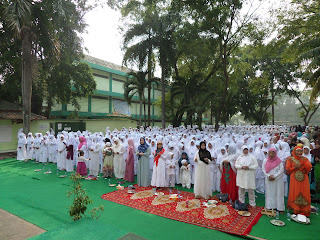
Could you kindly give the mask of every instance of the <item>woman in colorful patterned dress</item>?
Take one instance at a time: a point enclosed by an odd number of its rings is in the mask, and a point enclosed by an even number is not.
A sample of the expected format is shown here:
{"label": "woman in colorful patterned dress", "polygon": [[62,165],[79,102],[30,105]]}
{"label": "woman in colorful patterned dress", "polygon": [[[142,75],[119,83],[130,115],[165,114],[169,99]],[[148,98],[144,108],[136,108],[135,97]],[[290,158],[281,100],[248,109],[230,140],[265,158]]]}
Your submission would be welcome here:
{"label": "woman in colorful patterned dress", "polygon": [[286,168],[287,174],[290,174],[290,181],[288,201],[287,208],[293,210],[294,214],[300,214],[304,215],[308,217],[311,212],[311,203],[310,188],[308,174],[311,170],[312,166],[309,160],[302,156],[303,152],[303,148],[299,146],[295,146],[292,152],[292,157],[287,158],[286,164]]}

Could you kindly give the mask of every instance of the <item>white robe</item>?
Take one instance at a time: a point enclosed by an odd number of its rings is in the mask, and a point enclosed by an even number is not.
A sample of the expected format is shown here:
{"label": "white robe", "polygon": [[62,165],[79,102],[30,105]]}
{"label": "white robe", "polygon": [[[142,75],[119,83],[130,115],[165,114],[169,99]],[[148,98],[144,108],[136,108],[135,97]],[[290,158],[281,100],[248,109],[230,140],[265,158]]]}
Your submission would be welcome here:
{"label": "white robe", "polygon": [[197,152],[195,156],[194,162],[196,162],[197,166],[195,170],[194,189],[194,193],[196,197],[201,197],[205,199],[208,199],[212,197],[212,183],[210,180],[210,168],[209,164],[207,164],[201,161],[199,156],[199,152]]}
{"label": "white robe", "polygon": [[33,137],[29,137],[27,138],[26,153],[26,159],[33,159],[34,151],[33,147],[34,139]]}
{"label": "white robe", "polygon": [[154,163],[152,177],[151,182],[151,186],[160,187],[165,187],[167,186],[166,175],[166,166],[167,154],[165,150],[164,152],[160,157],[158,161],[158,165],[157,167],[155,161]]}
{"label": "white robe", "polygon": [[48,156],[49,162],[53,162],[56,163],[57,161],[57,144],[55,139],[51,139],[53,140],[49,140],[48,145]]}
{"label": "white robe", "polygon": [[176,178],[175,180],[176,165],[176,161],[172,159],[167,159],[166,162],[166,172],[167,182],[167,186],[172,187],[176,186],[175,185],[175,182]]}
{"label": "white robe", "polygon": [[39,152],[39,162],[44,163],[46,163],[48,159],[48,147],[46,141],[42,142],[41,141]]}
{"label": "white robe", "polygon": [[[236,185],[240,187],[240,188],[249,189],[254,189],[256,188],[255,181],[255,170],[258,166],[258,163],[256,159],[253,155],[249,154],[245,155],[244,154],[240,155],[236,161],[235,166],[237,170],[237,172]],[[245,170],[241,168],[244,166],[248,166],[250,170]]]}
{"label": "white robe", "polygon": [[22,161],[26,159],[26,141],[22,139],[18,141],[17,152],[17,160],[18,160]]}
{"label": "white robe", "polygon": [[89,175],[97,176],[99,174],[100,166],[100,152],[102,152],[102,148],[100,144],[101,143],[95,143],[93,142],[91,146],[91,147],[93,150],[91,154],[90,169]]}
{"label": "white robe", "polygon": [[34,157],[36,161],[39,161],[40,147],[41,138],[37,137],[34,142],[34,146],[33,144],[34,150]]}
{"label": "white robe", "polygon": [[[124,178],[125,172],[125,160],[124,156],[125,150],[122,144],[121,147],[115,148],[117,147],[113,147],[114,153],[114,173],[116,178],[120,179]],[[119,152],[119,154],[115,154],[118,152]]]}
{"label": "white robe", "polygon": [[258,166],[256,170],[256,191],[263,194],[265,191],[265,176],[262,170],[262,167],[263,161],[265,158],[265,156],[260,146],[258,146],[253,153],[253,154],[257,160],[258,164]]}
{"label": "white robe", "polygon": [[[265,207],[268,209],[276,209],[279,211],[283,211],[285,210],[284,197],[284,185],[283,176],[284,168],[282,163],[281,163],[276,167],[273,169],[268,173],[266,173],[265,167],[267,160],[268,159],[265,159],[262,166],[262,170],[264,173],[266,177],[265,178]],[[271,181],[268,180],[268,177],[272,175],[275,177],[275,180]]]}
{"label": "white robe", "polygon": [[66,143],[61,141],[58,143],[58,147],[57,162],[57,167],[59,170],[63,170],[66,169],[66,158],[67,154],[66,147]]}
{"label": "white robe", "polygon": [[[218,167],[218,166],[220,167],[222,160],[227,158],[228,154],[226,153],[224,154],[220,153],[217,158],[214,164],[214,168],[212,172],[213,174],[213,186],[212,190],[220,192],[221,190],[220,185],[222,174]],[[220,169],[222,169],[221,167]]]}
{"label": "white robe", "polygon": [[190,143],[190,146],[187,152],[190,162],[191,168],[191,181],[193,185],[194,183],[195,171],[197,163],[194,162],[195,157],[195,153],[196,154],[198,150],[196,146],[194,144],[192,147]]}
{"label": "white robe", "polygon": [[191,187],[191,165],[189,164],[186,166],[181,166],[180,171],[180,181],[182,185],[182,187],[187,187],[189,190]]}

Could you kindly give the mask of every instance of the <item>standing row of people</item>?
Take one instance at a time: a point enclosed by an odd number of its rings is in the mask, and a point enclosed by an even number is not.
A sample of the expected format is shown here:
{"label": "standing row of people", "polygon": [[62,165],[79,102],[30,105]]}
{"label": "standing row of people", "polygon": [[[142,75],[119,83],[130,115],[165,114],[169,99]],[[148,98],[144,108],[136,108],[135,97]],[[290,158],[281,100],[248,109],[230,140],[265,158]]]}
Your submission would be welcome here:
{"label": "standing row of people", "polygon": [[278,210],[282,210],[281,201],[274,197],[278,191],[285,196],[288,189],[287,178],[284,172],[288,159],[291,155],[288,137],[288,129],[284,126],[228,126],[216,132],[210,127],[204,127],[203,132],[198,129],[181,127],[164,129],[158,128],[125,129],[111,131],[107,128],[106,133],[74,132],[69,133],[63,132],[56,137],[48,132],[43,137],[40,133],[35,134],[35,139],[30,132],[26,138],[22,133],[19,135],[17,160],[31,159],[33,158],[40,162],[57,162],[58,169],[70,171],[74,171],[75,166],[82,166],[78,172],[84,176],[87,172],[83,169],[89,169],[89,174],[95,176],[102,172],[104,177],[110,177],[114,174],[116,178],[134,182],[134,176],[137,175],[137,183],[142,186],[173,187],[177,183],[189,188],[193,183],[196,197],[210,198],[212,191],[224,192],[228,193],[233,201],[238,199],[243,203],[245,191],[249,191],[249,204],[255,207],[255,191],[266,194],[266,205],[270,203],[270,207],[274,208],[275,203]]}

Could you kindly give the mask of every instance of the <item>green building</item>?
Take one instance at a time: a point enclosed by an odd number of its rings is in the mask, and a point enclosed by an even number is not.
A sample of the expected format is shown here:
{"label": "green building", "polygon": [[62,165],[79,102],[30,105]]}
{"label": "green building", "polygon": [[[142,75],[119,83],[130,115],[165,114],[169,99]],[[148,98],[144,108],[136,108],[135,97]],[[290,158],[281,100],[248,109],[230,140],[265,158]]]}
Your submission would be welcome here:
{"label": "green building", "polygon": [[[134,97],[130,106],[125,102],[123,92],[123,85],[128,77],[127,73],[131,70],[130,69],[99,59],[87,55],[83,61],[86,63],[92,68],[95,81],[97,85],[94,95],[84,98],[78,99],[81,106],[80,111],[76,114],[81,118],[95,119],[108,118],[112,118],[117,115],[126,116],[133,120],[138,120],[140,115],[139,100],[138,96]],[[161,95],[161,90],[156,84],[152,84],[151,104],[152,102],[151,113],[152,126],[160,124],[161,118],[161,109],[153,104]],[[70,116],[74,113],[75,109],[71,104],[54,105],[51,114],[54,117],[64,118]],[[143,119],[145,114],[147,119],[147,113],[142,112],[142,117]],[[145,94],[147,97],[147,88]]]}
{"label": "green building", "polygon": [[[115,128],[119,129],[123,127],[129,128],[130,127],[134,128],[139,125],[140,109],[138,96],[134,96],[130,106],[124,99],[123,91],[123,83],[127,80],[130,69],[99,59],[89,56],[85,56],[83,62],[87,63],[92,68],[95,81],[96,81],[96,88],[94,95],[79,99],[80,108],[77,112],[73,105],[69,104],[54,104],[49,120],[40,116],[31,120],[31,133],[39,132],[44,133],[52,128],[58,133],[64,130],[68,131],[87,130],[93,132],[104,132],[107,126],[112,130]],[[0,152],[15,151],[17,146],[17,133],[19,129],[23,127],[22,122],[22,114],[19,106],[15,106],[15,111],[20,111],[19,115],[8,114],[12,109],[8,111],[7,106],[0,110],[0,130]],[[156,84],[152,84],[151,115],[151,126],[161,126],[161,109],[154,104],[157,100],[161,98],[161,90]],[[142,119],[147,118],[147,113],[142,112]],[[147,88],[145,94],[147,97]]]}

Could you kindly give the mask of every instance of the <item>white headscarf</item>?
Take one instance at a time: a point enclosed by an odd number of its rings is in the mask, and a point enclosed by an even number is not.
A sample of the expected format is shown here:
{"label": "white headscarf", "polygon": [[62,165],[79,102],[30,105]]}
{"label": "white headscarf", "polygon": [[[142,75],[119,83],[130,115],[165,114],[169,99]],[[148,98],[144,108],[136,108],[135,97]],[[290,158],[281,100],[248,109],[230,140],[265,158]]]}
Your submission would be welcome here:
{"label": "white headscarf", "polygon": [[303,149],[304,151],[305,148],[309,150],[309,153],[307,154],[303,153],[303,156],[307,158],[308,158],[308,159],[310,162],[311,164],[312,158],[310,151],[311,151],[309,147],[308,146],[304,146]]}
{"label": "white headscarf", "polygon": [[112,147],[114,152],[121,152],[122,144],[119,138],[115,137],[113,141],[114,141],[113,147]]}

